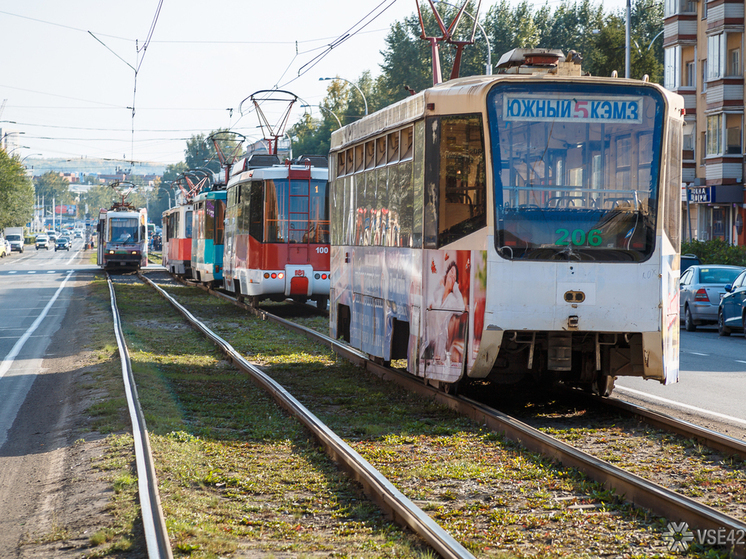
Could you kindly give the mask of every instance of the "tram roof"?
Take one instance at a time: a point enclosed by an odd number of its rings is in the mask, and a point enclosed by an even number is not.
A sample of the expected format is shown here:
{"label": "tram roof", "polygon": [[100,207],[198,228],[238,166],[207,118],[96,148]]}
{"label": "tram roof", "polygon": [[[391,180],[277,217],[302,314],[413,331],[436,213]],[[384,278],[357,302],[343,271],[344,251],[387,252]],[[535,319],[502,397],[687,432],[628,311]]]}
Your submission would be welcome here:
{"label": "tram roof", "polygon": [[489,76],[472,76],[450,80],[417,93],[339,129],[332,133],[330,151],[380,135],[386,131],[405,126],[425,116],[433,115],[473,113],[480,113],[485,110],[483,99],[487,91],[497,82],[540,82],[549,81],[558,82],[630,85],[652,87],[662,92],[674,110],[684,108],[683,98],[657,84],[630,79],[593,76],[565,76],[547,73],[535,74],[501,74]]}
{"label": "tram roof", "polygon": [[[250,180],[266,180],[288,178],[288,169],[295,171],[304,171],[310,168],[303,165],[293,165],[289,167],[286,165],[276,165],[271,167],[267,167],[257,168],[241,172],[231,178],[228,184],[228,188],[239,182],[244,182]],[[317,180],[328,180],[329,174],[327,167],[310,167],[311,174],[311,178]]]}

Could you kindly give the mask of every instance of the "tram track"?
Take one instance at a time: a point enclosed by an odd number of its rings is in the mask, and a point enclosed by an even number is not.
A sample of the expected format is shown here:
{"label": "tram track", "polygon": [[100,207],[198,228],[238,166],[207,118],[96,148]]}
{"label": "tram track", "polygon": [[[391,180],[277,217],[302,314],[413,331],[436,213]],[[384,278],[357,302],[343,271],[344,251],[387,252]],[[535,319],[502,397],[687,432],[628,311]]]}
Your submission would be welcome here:
{"label": "tram track", "polygon": [[[272,320],[294,329],[331,347],[334,351],[382,378],[392,380],[414,393],[436,400],[461,414],[503,434],[508,438],[563,465],[578,469],[636,505],[644,507],[666,518],[686,522],[691,529],[710,530],[725,530],[735,533],[744,533],[746,526],[743,522],[687,497],[676,493],[563,443],[515,419],[467,398],[451,396],[424,385],[420,380],[368,361],[356,351],[323,335],[274,316],[265,311],[244,307],[257,313],[265,320]],[[651,412],[638,408],[635,413],[645,416],[647,421],[656,423],[659,427],[678,432],[682,436],[699,440],[729,454],[743,456],[743,443]],[[735,556],[742,557],[745,551],[741,545],[733,549]],[[225,300],[232,298],[220,294]]]}

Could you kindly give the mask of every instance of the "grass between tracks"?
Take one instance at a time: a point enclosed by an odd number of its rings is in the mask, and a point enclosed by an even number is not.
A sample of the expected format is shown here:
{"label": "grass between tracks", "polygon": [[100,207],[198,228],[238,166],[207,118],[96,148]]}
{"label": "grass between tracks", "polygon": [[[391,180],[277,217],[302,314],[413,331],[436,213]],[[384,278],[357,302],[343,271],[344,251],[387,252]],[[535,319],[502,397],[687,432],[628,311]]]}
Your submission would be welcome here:
{"label": "grass between tracks", "polygon": [[[138,285],[117,285],[117,296],[155,456],[163,506],[175,555],[202,557],[258,555],[269,557],[425,557],[433,555],[422,542],[384,519],[379,512],[315,445],[307,433],[191,329],[151,289]],[[465,546],[479,557],[543,557],[570,556],[669,557],[663,537],[666,522],[628,505],[573,470],[562,469],[505,441],[496,435],[442,407],[383,382],[338,359],[326,349],[193,288],[169,288],[200,319],[289,390]],[[688,557],[715,557],[711,551],[690,550]]]}

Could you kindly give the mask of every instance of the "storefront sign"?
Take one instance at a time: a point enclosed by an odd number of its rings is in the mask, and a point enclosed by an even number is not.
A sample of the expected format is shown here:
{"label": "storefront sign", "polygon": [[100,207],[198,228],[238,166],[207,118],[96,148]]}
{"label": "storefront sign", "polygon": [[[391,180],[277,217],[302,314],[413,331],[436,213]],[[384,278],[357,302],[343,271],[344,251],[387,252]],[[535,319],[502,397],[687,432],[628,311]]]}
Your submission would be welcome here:
{"label": "storefront sign", "polygon": [[702,187],[691,187],[688,189],[689,203],[711,203],[711,187],[706,186]]}

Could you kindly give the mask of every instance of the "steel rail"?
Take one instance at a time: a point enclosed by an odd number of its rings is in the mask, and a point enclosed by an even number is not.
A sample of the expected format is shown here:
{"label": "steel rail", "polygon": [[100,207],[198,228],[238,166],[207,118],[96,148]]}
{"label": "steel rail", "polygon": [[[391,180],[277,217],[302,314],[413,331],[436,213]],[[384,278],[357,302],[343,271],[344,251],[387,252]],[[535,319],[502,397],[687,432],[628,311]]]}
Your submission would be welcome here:
{"label": "steel rail", "polygon": [[163,514],[158,490],[154,463],[144,416],[140,405],[128,350],[125,342],[112,281],[108,273],[106,275],[110,293],[110,298],[115,334],[119,351],[123,380],[134,440],[139,497],[147,550],[149,559],[173,559],[170,542]]}
{"label": "steel rail", "polygon": [[473,555],[404,495],[369,463],[280,385],[259,368],[249,362],[226,341],[212,331],[160,287],[142,273],[137,274],[150,285],[183,316],[195,328],[220,348],[237,367],[248,374],[255,383],[265,390],[285,409],[302,423],[319,441],[329,456],[346,470],[351,476],[363,486],[365,493],[398,523],[411,529],[431,545],[435,551],[445,558],[468,558],[473,559]]}
{"label": "steel rail", "polygon": [[[327,345],[338,354],[384,379],[393,381],[406,389],[430,398],[491,429],[529,450],[550,458],[564,466],[575,468],[636,506],[645,508],[669,520],[686,522],[689,529],[712,530],[724,529],[735,534],[746,533],[746,524],[714,509],[581,451],[542,432],[516,419],[468,398],[449,395],[425,384],[420,378],[373,363],[363,354],[347,345],[325,335],[258,309],[247,306],[220,292],[208,291],[248,309],[264,319],[275,322]],[[681,422],[673,418],[664,422],[661,415],[660,425],[670,424],[672,429],[676,427],[682,433],[690,433]],[[746,558],[746,545],[731,546],[732,556],[738,558]],[[726,445],[727,436],[712,437],[714,444]],[[736,446],[725,446],[737,454]],[[650,415],[652,420],[654,412],[647,410]]]}

